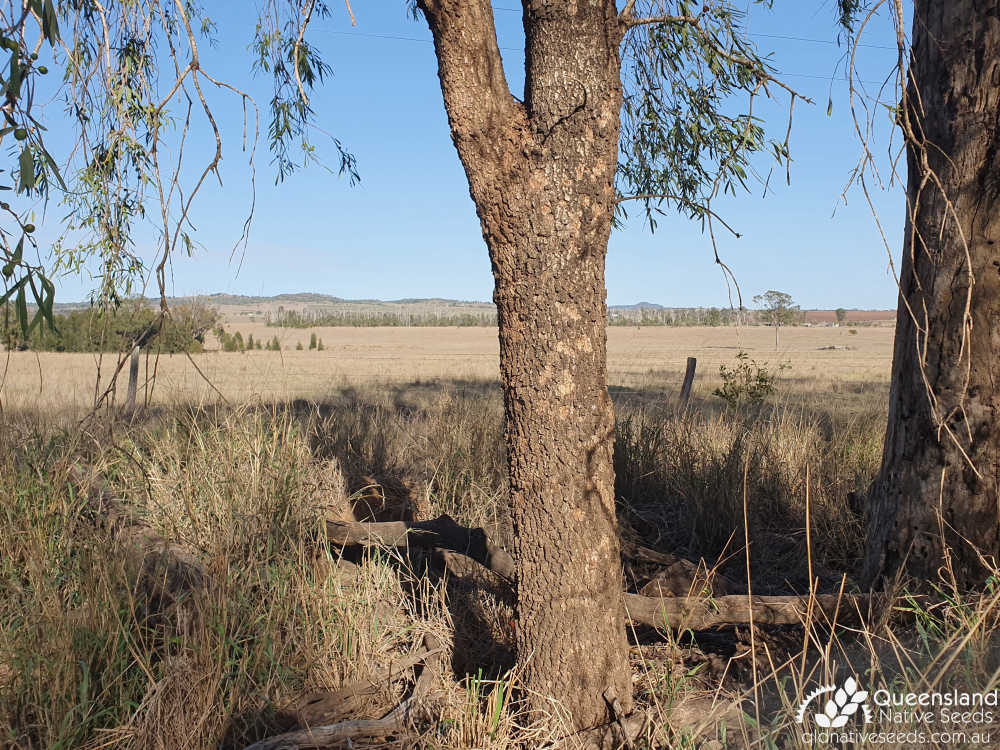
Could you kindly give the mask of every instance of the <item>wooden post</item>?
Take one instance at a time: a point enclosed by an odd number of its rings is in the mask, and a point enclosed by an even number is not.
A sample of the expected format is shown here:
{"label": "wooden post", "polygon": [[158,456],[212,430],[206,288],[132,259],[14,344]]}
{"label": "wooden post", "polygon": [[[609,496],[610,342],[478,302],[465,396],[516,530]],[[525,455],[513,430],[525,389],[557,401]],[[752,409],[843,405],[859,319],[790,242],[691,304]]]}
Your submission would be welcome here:
{"label": "wooden post", "polygon": [[680,394],[680,403],[682,407],[686,407],[690,398],[696,367],[696,357],[688,357],[687,360],[686,370]]}
{"label": "wooden post", "polygon": [[129,372],[129,382],[125,409],[130,410],[135,408],[137,389],[137,383],[139,367],[139,355],[140,349],[137,344],[132,349]]}

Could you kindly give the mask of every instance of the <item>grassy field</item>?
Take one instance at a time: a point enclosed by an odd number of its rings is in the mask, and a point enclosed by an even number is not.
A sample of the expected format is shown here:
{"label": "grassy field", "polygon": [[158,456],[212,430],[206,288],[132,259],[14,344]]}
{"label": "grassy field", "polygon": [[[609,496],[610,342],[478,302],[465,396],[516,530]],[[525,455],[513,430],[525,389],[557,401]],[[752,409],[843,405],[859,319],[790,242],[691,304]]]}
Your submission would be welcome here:
{"label": "grassy field", "polygon": [[[538,748],[561,731],[553,717],[525,716],[518,707],[510,590],[478,573],[444,575],[434,557],[380,550],[342,556],[328,545],[326,520],[451,516],[508,546],[510,539],[495,332],[483,329],[351,329],[322,329],[326,352],[204,353],[193,359],[226,400],[215,394],[185,357],[161,358],[151,408],[116,417],[106,410],[78,424],[94,395],[94,356],[14,353],[8,361],[0,428],[0,700],[0,746],[20,748],[240,748],[323,713],[324,722],[378,718],[400,703],[417,679],[412,665],[430,643],[442,644],[446,656],[406,732],[353,741],[353,747]],[[847,500],[868,485],[878,466],[887,399],[890,329],[784,329],[777,353],[771,329],[610,329],[610,381],[617,408],[616,486],[623,537],[631,544],[705,563],[736,593],[780,594],[850,590],[859,565],[865,519]],[[929,583],[901,581],[884,602],[844,626],[819,621],[807,628],[722,628],[700,634],[637,627],[629,631],[637,707],[648,719],[639,748],[807,748],[793,714],[806,692],[854,673],[867,688],[992,690],[1000,674],[1000,610],[997,591],[971,597],[941,586],[932,599],[910,597]],[[730,406],[711,393],[741,348],[774,372],[774,391],[761,403]],[[690,409],[677,409],[676,396],[686,356],[698,356],[699,374]],[[652,580],[648,562],[624,560],[630,591]],[[926,742],[927,747],[998,747],[996,726],[990,740]],[[311,332],[276,329],[290,344]],[[909,747],[901,743],[854,743],[857,748]],[[893,731],[920,730],[913,721],[901,721]]]}
{"label": "grassy field", "polygon": [[[234,404],[257,398],[265,401],[325,397],[346,386],[438,380],[496,380],[499,373],[497,331],[486,328],[337,328],[291,329],[248,324],[230,329],[266,342],[277,334],[282,346],[282,352],[208,353],[193,356],[193,363],[184,354],[142,359],[141,379],[156,370],[156,382],[152,397],[154,403],[199,403],[223,397]],[[825,390],[835,395],[844,389],[879,390],[887,383],[891,356],[892,328],[783,328],[775,351],[773,329],[759,327],[727,328],[610,327],[608,331],[609,384],[617,389],[660,392],[679,388],[688,355],[699,358],[695,394],[708,396],[718,384],[719,365],[735,363],[735,354],[742,349],[761,362],[768,362],[790,391]],[[93,403],[99,367],[103,391],[119,363],[114,355],[13,352],[0,366],[6,374],[0,394],[4,408],[46,411],[82,410]],[[297,342],[307,346],[312,332],[324,341],[324,351],[294,350]],[[120,374],[118,389],[123,392],[127,383],[127,369]]]}

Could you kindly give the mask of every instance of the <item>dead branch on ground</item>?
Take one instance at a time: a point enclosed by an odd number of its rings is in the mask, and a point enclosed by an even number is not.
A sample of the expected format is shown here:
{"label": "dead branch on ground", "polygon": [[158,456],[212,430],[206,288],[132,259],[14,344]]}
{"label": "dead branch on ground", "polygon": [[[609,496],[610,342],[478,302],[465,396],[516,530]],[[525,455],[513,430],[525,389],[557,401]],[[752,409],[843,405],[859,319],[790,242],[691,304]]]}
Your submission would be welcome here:
{"label": "dead branch on ground", "polygon": [[[804,625],[811,600],[813,614],[821,613],[832,619],[836,616],[849,617],[867,608],[871,596],[830,594],[824,595],[748,596],[744,595],[702,596],[647,596],[625,593],[625,604],[628,617],[634,624],[673,630],[703,630],[725,625],[746,624],[752,620],[756,625]],[[472,529],[459,525],[446,514],[435,519],[421,522],[327,522],[327,532],[331,543],[341,546],[380,546],[401,549],[416,547],[449,552],[446,561],[455,554],[470,558],[507,581],[514,580],[514,560],[508,553],[490,542],[483,529]],[[677,558],[642,548],[643,557],[677,562]],[[454,572],[466,567],[449,563],[447,567]]]}

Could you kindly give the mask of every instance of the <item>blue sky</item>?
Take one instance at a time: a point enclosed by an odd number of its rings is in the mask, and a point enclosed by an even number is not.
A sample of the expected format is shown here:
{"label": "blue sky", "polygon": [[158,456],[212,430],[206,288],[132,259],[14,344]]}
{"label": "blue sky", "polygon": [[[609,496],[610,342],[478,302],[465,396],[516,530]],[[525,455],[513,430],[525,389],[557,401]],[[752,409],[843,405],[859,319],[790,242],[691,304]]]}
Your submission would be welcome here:
{"label": "blue sky", "polygon": [[[320,292],[348,298],[440,297],[489,301],[493,287],[489,262],[462,169],[451,143],[427,27],[407,14],[405,2],[352,2],[357,25],[352,28],[343,2],[328,0],[334,16],[316,23],[311,35],[336,73],[312,100],[321,124],[356,155],[362,180],[359,186],[312,166],[275,187],[265,143],[258,145],[256,211],[243,263],[229,259],[250,205],[249,172],[241,146],[242,110],[236,97],[211,95],[224,134],[223,188],[213,181],[202,194],[192,218],[199,247],[193,258],[175,257],[168,289],[169,294]],[[846,83],[833,79],[844,50],[836,45],[835,0],[812,2],[776,0],[772,11],[752,6],[748,27],[761,52],[769,52],[788,83],[815,100],[815,105],[796,104],[791,142],[793,161],[790,187],[776,170],[765,198],[761,188],[717,203],[714,208],[743,235],[739,240],[719,233],[720,253],[735,273],[746,300],[769,288],[788,292],[805,308],[895,308],[896,294],[885,250],[863,195],[855,188],[844,205],[839,197],[861,152],[850,116]],[[727,286],[698,225],[680,216],[663,217],[655,234],[649,233],[639,210],[628,226],[612,235],[607,265],[608,302],[617,305],[645,300],[669,306],[728,306]],[[268,81],[250,79],[248,47],[254,20],[243,2],[227,0],[207,4],[218,26],[219,46],[202,50],[203,65],[217,76],[246,85],[263,106],[268,97]],[[497,0],[495,16],[509,81],[516,95],[523,89],[522,29],[516,0]],[[867,32],[859,67],[863,79],[878,82],[891,72],[895,57],[891,27],[883,20]],[[903,232],[903,197],[898,188],[874,197],[895,255]],[[784,95],[758,109],[775,136],[784,137],[788,99]],[[87,277],[65,277],[58,284],[62,301],[83,299],[95,283]],[[213,148],[209,130],[201,122],[188,154],[207,156]],[[337,153],[331,145],[321,149],[333,164]],[[58,208],[49,207],[49,222],[62,215]],[[828,95],[833,99],[833,116],[827,116]],[[881,142],[877,153],[887,154],[888,142]]]}

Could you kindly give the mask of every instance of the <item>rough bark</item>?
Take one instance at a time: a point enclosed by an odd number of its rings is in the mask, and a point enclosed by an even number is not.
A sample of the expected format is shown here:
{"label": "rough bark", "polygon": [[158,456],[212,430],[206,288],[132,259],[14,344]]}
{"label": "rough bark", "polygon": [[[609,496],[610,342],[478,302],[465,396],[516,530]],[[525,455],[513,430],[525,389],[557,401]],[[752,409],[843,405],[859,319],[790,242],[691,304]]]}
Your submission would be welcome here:
{"label": "rough bark", "polygon": [[960,587],[983,585],[986,572],[978,553],[996,557],[1000,538],[998,511],[1000,471],[1000,230],[1000,3],[994,0],[915,1],[910,78],[900,122],[913,133],[908,149],[907,214],[888,421],[881,470],[869,494],[870,523],[865,576],[871,583],[904,567],[913,575],[932,580],[949,565]]}
{"label": "rough bark", "polygon": [[577,731],[607,724],[614,710],[631,710],[631,684],[625,636],[621,572],[613,492],[613,412],[606,385],[605,259],[612,218],[621,98],[619,44],[621,37],[614,0],[524,3],[526,79],[524,103],[510,95],[497,48],[491,8],[487,0],[422,0],[420,4],[433,34],[443,95],[453,140],[465,170],[492,262],[498,316],[517,580],[517,646],[529,699],[538,710],[552,711],[547,699],[556,699]]}

